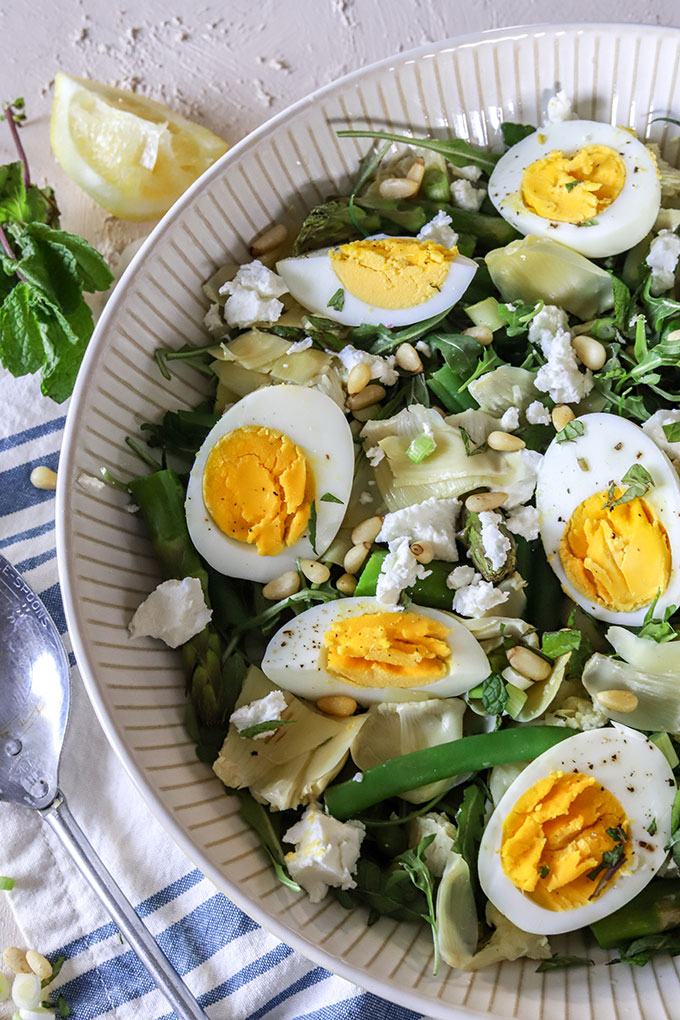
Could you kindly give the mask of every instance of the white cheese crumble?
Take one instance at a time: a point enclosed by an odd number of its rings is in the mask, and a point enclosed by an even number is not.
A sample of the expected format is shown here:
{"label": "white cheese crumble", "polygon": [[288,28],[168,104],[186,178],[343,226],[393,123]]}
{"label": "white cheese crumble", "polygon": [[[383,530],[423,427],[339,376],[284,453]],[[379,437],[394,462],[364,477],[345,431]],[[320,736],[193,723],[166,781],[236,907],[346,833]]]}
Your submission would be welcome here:
{"label": "white cheese crumble", "polygon": [[185,643],[205,628],[212,617],[212,610],[207,607],[199,578],[191,577],[180,579],[172,579],[161,583],[138,607],[129,625],[130,634],[132,638],[147,636],[163,640],[170,647],[175,648]]}
{"label": "white cheese crumble", "polygon": [[229,295],[224,308],[224,317],[229,326],[244,327],[260,322],[276,322],[283,311],[283,303],[277,299],[287,291],[287,286],[277,274],[267,268],[258,259],[240,267],[233,280],[227,282],[220,287],[219,293]]}
{"label": "white cheese crumble", "polygon": [[104,481],[94,476],[84,472],[81,472],[77,480],[80,487],[94,495],[100,495],[106,488]]}
{"label": "white cheese crumble", "polygon": [[486,193],[485,189],[473,187],[469,180],[463,179],[459,179],[452,182],[450,188],[452,200],[460,208],[469,211],[478,211],[483,203]]}
{"label": "white cheese crumble", "polygon": [[519,416],[520,412],[518,407],[514,406],[510,406],[503,414],[500,420],[500,429],[507,432],[511,432],[515,430],[519,427]]}
{"label": "white cheese crumble", "polygon": [[377,537],[377,542],[386,542],[392,547],[393,542],[406,538],[411,542],[418,541],[431,543],[435,559],[451,562],[456,562],[458,558],[456,543],[456,530],[461,504],[456,498],[441,498],[432,497],[424,501],[387,514],[384,518],[381,530]]}
{"label": "white cheese crumble", "polygon": [[449,168],[452,176],[456,178],[464,179],[475,183],[481,176],[482,172],[481,168],[475,165],[469,165],[458,167],[450,163]]}
{"label": "white cheese crumble", "polygon": [[373,502],[373,496],[369,491],[365,490],[359,494],[359,503],[364,506]]}
{"label": "white cheese crumble", "polygon": [[414,819],[410,834],[410,843],[416,847],[426,837],[434,835],[434,839],[424,851],[423,859],[434,876],[441,877],[444,871],[454,847],[457,831],[456,827],[444,813],[432,812]]}
{"label": "white cheese crumble", "polygon": [[422,241],[432,241],[446,248],[452,248],[457,245],[458,238],[457,234],[450,225],[452,221],[450,216],[442,210],[439,210],[435,217],[431,220],[421,229],[417,235],[417,240]]}
{"label": "white cheese crumble", "polygon": [[662,229],[652,241],[646,261],[651,270],[651,285],[650,290],[653,295],[658,295],[670,289],[674,284],[676,271],[680,254],[680,238],[671,230]]}
{"label": "white cheese crumble", "polygon": [[408,538],[403,538],[390,544],[390,550],[385,558],[377,581],[376,596],[377,600],[387,605],[397,605],[402,590],[414,585],[417,580],[424,579],[429,576],[431,572],[418,562],[410,550],[410,542]]}
{"label": "white cheese crumble", "polygon": [[547,107],[547,122],[552,124],[577,119],[577,115],[573,109],[571,100],[564,90],[559,90],[549,101]]}
{"label": "white cheese crumble", "polygon": [[458,589],[455,594],[453,601],[453,611],[461,616],[474,618],[478,618],[491,609],[507,601],[509,597],[509,592],[504,592],[493,586],[491,582],[484,581],[480,574],[473,583]]}
{"label": "white cheese crumble", "polygon": [[[233,712],[229,721],[234,724],[239,733],[246,729],[264,722],[276,721],[280,720],[287,706],[286,698],[280,690],[274,690],[264,697],[250,702],[242,706]],[[271,735],[271,731],[265,731],[256,735],[253,739],[263,739]]]}
{"label": "white cheese crumble", "polygon": [[579,364],[572,346],[566,313],[556,306],[545,305],[531,321],[529,329],[529,342],[539,345],[548,362],[539,369],[534,381],[536,389],[548,393],[555,403],[574,403],[584,398],[593,388],[592,373],[588,370],[581,374]]}
{"label": "white cheese crumble", "polygon": [[680,411],[671,409],[659,409],[642,426],[643,432],[657,444],[669,457],[677,467],[680,460],[680,441],[670,442],[663,430],[663,426],[680,422]]}
{"label": "white cheese crumble", "polygon": [[539,469],[544,456],[537,451],[523,449],[517,452],[507,455],[519,459],[523,462],[524,473],[509,484],[504,482],[503,490],[509,495],[503,509],[508,509],[525,503],[530,499],[535,491]]}
{"label": "white cheese crumble", "polygon": [[372,355],[364,351],[359,350],[348,344],[340,352],[332,352],[341,362],[345,371],[345,379],[356,365],[363,363],[368,365],[371,371],[371,379],[376,380],[386,386],[394,385],[398,378],[398,373],[395,368],[395,356],[384,357],[377,355]]}
{"label": "white cheese crumble", "polygon": [[539,534],[539,517],[537,508],[535,506],[528,505],[521,506],[509,511],[505,523],[509,531],[529,541],[535,540]]}
{"label": "white cheese crumble", "polygon": [[313,346],[313,342],[311,337],[304,337],[303,339],[292,343],[287,349],[286,354],[292,354],[302,352]]}
{"label": "white cheese crumble", "polygon": [[551,418],[550,413],[544,404],[540,401],[536,400],[531,403],[526,409],[525,414],[528,424],[551,424]]}
{"label": "white cheese crumble", "polygon": [[478,577],[482,576],[477,574],[473,567],[463,565],[455,568],[449,574],[446,579],[446,585],[449,589],[454,590],[470,585]]}
{"label": "white cheese crumble", "polygon": [[431,347],[427,342],[423,340],[419,340],[415,345],[417,351],[423,354],[427,357],[431,357]]}
{"label": "white cheese crumble", "polygon": [[661,208],[658,214],[653,227],[653,232],[658,233],[664,230],[676,231],[680,225],[680,209],[670,208]]}
{"label": "white cheese crumble", "polygon": [[499,570],[506,563],[507,555],[511,548],[511,540],[502,533],[499,526],[503,519],[500,514],[494,511],[481,511],[479,515],[481,530],[480,536],[485,555],[491,564],[493,571]]}
{"label": "white cheese crumble", "polygon": [[365,832],[365,826],[359,821],[351,820],[345,823],[323,813],[318,804],[313,803],[307,809],[300,820],[283,835],[283,842],[295,844],[295,851],[286,854],[285,859],[290,876],[306,890],[312,903],[317,903],[322,900],[331,886],[346,889],[356,888],[356,883],[351,876],[355,870]]}
{"label": "white cheese crumble", "polygon": [[562,726],[573,729],[584,730],[599,729],[607,724],[608,718],[604,712],[600,710],[599,706],[589,699],[576,696],[570,696],[565,699],[564,703],[547,714],[544,719],[546,725]]}
{"label": "white cheese crumble", "polygon": [[375,468],[384,459],[385,455],[384,451],[380,445],[376,444],[375,446],[370,447],[365,450],[366,456],[371,467]]}

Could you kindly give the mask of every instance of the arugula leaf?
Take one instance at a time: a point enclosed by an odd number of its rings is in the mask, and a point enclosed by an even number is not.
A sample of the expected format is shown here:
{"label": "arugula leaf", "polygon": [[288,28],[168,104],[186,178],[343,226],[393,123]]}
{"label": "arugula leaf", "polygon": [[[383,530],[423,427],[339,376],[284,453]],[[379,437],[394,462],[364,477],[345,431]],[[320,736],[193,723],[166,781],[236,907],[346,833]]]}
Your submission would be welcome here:
{"label": "arugula leaf", "polygon": [[676,442],[680,441],[680,421],[678,422],[672,422],[662,426],[663,431],[666,437],[669,442]]}
{"label": "arugula leaf", "polygon": [[316,501],[312,501],[310,508],[309,524],[308,525],[309,540],[315,555],[317,554],[316,545],[317,521],[317,512]]}
{"label": "arugula leaf", "polygon": [[327,307],[340,311],[344,308],[345,294],[343,288],[338,288],[327,303]]}
{"label": "arugula leaf", "polygon": [[423,859],[424,852],[434,839],[434,834],[424,837],[415,849],[411,849],[398,856],[395,860],[406,872],[414,886],[425,894],[427,905],[427,912],[422,915],[424,920],[431,925],[434,950],[433,975],[437,974],[439,966],[439,947],[436,915],[434,901],[434,879],[432,873]]}
{"label": "arugula leaf", "polygon": [[61,993],[58,998],[57,1005],[58,1014],[60,1018],[68,1018],[71,1014],[71,1010],[66,1000]]}
{"label": "arugula leaf", "polygon": [[462,855],[468,866],[473,887],[478,891],[477,865],[478,851],[484,829],[485,804],[486,798],[483,788],[477,781],[466,785],[463,796],[463,800],[456,814],[455,820],[457,831],[453,850]]}
{"label": "arugula leaf", "polygon": [[582,636],[579,630],[566,628],[557,631],[544,633],[542,640],[542,645],[541,649],[544,654],[553,659],[567,652],[578,650],[580,648]]}
{"label": "arugula leaf", "polygon": [[506,708],[508,701],[508,694],[501,676],[497,674],[492,674],[483,681],[481,699],[486,714],[500,716]]}
{"label": "arugula leaf", "polygon": [[248,739],[253,738],[262,733],[273,731],[284,725],[294,722],[296,720],[288,720],[279,719],[264,721],[245,728],[239,731],[239,735]]}
{"label": "arugula leaf", "polygon": [[517,336],[527,332],[531,321],[544,306],[544,302],[540,301],[534,305],[518,303],[512,305],[508,304],[499,303],[497,310],[500,317],[506,325],[506,332],[509,337]]}
{"label": "arugula leaf", "polygon": [[477,165],[485,172],[491,173],[499,159],[499,155],[478,149],[461,139],[444,139],[416,138],[391,132],[356,130],[342,130],[337,132],[338,137],[371,138],[404,144],[414,147],[429,149],[442,155],[451,163],[456,166]]}
{"label": "arugula leaf", "polygon": [[301,887],[287,874],[284,855],[279,834],[274,826],[274,819],[272,815],[264,806],[254,799],[247,789],[231,790],[240,799],[240,812],[245,821],[254,829],[264,849],[271,861],[279,881],[295,892],[302,892]]}
{"label": "arugula leaf", "polygon": [[657,595],[647,610],[642,626],[637,636],[649,640],[659,643],[664,643],[678,639],[678,633],[669,621],[676,611],[677,607],[673,605],[666,608],[661,618],[655,619],[654,615],[661,592],[657,591]]}
{"label": "arugula leaf", "polygon": [[11,878],[3,876],[0,876],[0,891],[10,891],[14,888],[15,884],[15,880]]}
{"label": "arugula leaf", "polygon": [[616,486],[612,483],[607,499],[602,509],[609,509],[645,495],[654,485],[652,476],[643,465],[636,463],[630,467],[622,477],[622,481],[627,487],[620,497],[614,500],[613,496]]}
{"label": "arugula leaf", "polygon": [[338,504],[342,504],[344,502],[329,492],[325,492],[320,498],[320,502],[326,502]]}
{"label": "arugula leaf", "polygon": [[537,130],[533,125],[528,125],[509,122],[502,122],[500,126],[504,142],[506,146],[511,147]]}
{"label": "arugula leaf", "polygon": [[568,422],[555,436],[556,442],[561,443],[574,441],[585,433],[585,427],[583,422],[578,420],[574,420]]}
{"label": "arugula leaf", "polygon": [[618,277],[614,273],[610,273],[614,300],[614,321],[617,329],[624,333],[627,331],[631,316],[632,303],[632,299],[630,291],[627,285]]}
{"label": "arugula leaf", "polygon": [[645,966],[653,956],[662,953],[676,955],[680,954],[680,931],[676,928],[665,932],[657,934],[647,935],[634,940],[625,947],[619,947],[620,958],[610,961],[610,965],[622,962],[637,966]]}
{"label": "arugula leaf", "polygon": [[536,973],[544,973],[561,969],[584,966],[590,966],[594,965],[594,961],[588,958],[571,955],[555,955],[549,959],[543,960],[536,969]]}

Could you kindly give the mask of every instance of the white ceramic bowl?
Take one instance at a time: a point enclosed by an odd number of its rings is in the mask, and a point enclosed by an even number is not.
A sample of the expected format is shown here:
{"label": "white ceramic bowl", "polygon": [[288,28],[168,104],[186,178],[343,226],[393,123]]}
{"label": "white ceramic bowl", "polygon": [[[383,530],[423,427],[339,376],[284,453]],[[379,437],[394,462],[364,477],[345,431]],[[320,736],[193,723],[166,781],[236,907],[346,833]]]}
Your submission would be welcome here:
{"label": "white ceramic bowl", "polygon": [[[239,143],[195,184],[160,223],[125,274],[102,317],[84,363],[69,414],[59,474],[57,529],[60,576],[73,646],[94,707],[111,743],[162,823],[203,872],[251,916],[304,955],[372,991],[432,1017],[473,1016],[595,1020],[659,1020],[680,1016],[676,962],[663,956],[643,969],[602,966],[537,975],[535,961],[507,962],[472,975],[441,968],[438,978],[431,975],[431,943],[428,931],[386,919],[368,929],[363,911],[346,912],[330,897],[317,906],[279,885],[256,839],[208,767],[198,762],[182,726],[184,677],[178,655],[151,640],[130,642],[126,628],[134,609],[160,579],[141,521],[123,509],[126,498],[112,489],[96,496],[75,484],[80,471],[96,474],[101,464],[122,477],[140,474],[140,464],[125,446],[125,435],[137,435],[139,422],[200,400],[202,377],[192,370],[168,383],[152,361],[155,347],[204,343],[202,282],[222,263],[247,259],[249,241],[271,224],[293,214],[299,216],[333,190],[344,190],[369,142],[336,139],[335,128],[387,125],[446,136],[451,133],[483,145],[497,145],[502,120],[540,123],[548,98],[558,86],[567,90],[582,117],[626,125],[660,142],[671,163],[677,157],[676,127],[651,121],[654,116],[679,112],[680,30],[649,26],[590,24],[508,29],[456,39],[398,56],[353,74],[299,102]],[[562,941],[561,951],[583,951],[578,936]]]}

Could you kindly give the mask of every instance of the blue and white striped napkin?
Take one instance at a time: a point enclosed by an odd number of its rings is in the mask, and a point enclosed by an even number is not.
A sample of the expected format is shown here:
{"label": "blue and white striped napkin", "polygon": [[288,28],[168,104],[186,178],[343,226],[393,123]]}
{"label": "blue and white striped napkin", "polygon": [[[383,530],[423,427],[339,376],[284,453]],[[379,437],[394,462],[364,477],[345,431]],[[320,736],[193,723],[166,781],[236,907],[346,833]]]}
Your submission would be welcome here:
{"label": "blue and white striped napkin", "polygon": [[[72,669],[72,711],[59,780],[75,817],[173,964],[214,1020],[341,1020],[417,1020],[413,1012],[380,999],[312,964],[262,929],[215,888],[180,851],[150,813],[109,746],[97,722],[80,679],[67,635],[57,576],[53,492],[37,490],[30,483],[31,468],[43,464],[57,471],[65,410],[42,397],[36,378],[13,379],[0,368],[0,549],[42,598],[64,639]],[[27,947],[67,959],[55,984],[70,1004],[73,1020],[115,1016],[119,1020],[170,1020],[174,1015],[52,833],[30,810],[0,803],[0,873],[16,878],[16,887],[8,896]]]}

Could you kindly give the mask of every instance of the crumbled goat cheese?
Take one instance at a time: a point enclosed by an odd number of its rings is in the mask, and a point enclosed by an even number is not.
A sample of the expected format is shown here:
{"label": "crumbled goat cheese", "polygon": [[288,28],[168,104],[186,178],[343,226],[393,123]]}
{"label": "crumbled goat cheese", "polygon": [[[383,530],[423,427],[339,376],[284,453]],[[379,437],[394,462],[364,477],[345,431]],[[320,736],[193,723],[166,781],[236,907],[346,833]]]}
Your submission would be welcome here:
{"label": "crumbled goat cheese", "polygon": [[106,489],[106,485],[104,481],[94,476],[82,471],[78,477],[78,483],[84,490],[96,495],[100,495]]}
{"label": "crumbled goat cheese", "polygon": [[500,429],[507,432],[511,432],[519,427],[519,408],[515,406],[510,406],[503,414],[500,420]]}
{"label": "crumbled goat cheese", "polygon": [[530,499],[535,491],[539,469],[543,459],[543,455],[537,451],[523,449],[508,456],[522,460],[524,470],[522,475],[510,483],[504,483],[503,491],[507,493],[508,497],[504,506],[504,510],[512,508],[525,503]]}
{"label": "crumbled goat cheese", "polygon": [[286,284],[277,274],[267,268],[258,259],[240,267],[233,280],[227,282],[220,287],[219,293],[228,295],[224,310],[225,321],[231,326],[246,327],[258,322],[275,322],[280,316],[284,305],[277,299],[287,291]]}
{"label": "crumbled goat cheese", "polygon": [[486,191],[481,188],[474,188],[469,180],[459,179],[452,182],[450,187],[452,199],[459,208],[469,211],[478,211],[480,208],[486,196]]}
{"label": "crumbled goat cheese", "polygon": [[484,581],[480,574],[474,583],[458,589],[455,594],[453,601],[453,611],[461,616],[476,618],[481,616],[489,610],[507,601],[509,597],[509,592],[504,592],[493,586],[491,582]]}
{"label": "crumbled goat cheese", "polygon": [[302,352],[313,346],[313,342],[311,337],[306,337],[303,339],[293,343],[287,348],[286,354],[290,354]]}
{"label": "crumbled goat cheese", "polygon": [[459,566],[449,573],[446,579],[446,587],[453,590],[468,586],[474,582],[476,578],[481,578],[481,575],[477,574],[473,567],[469,566]]}
{"label": "crumbled goat cheese", "polygon": [[422,228],[417,235],[417,239],[421,241],[432,241],[446,248],[452,248],[457,245],[458,235],[451,227],[452,218],[441,209],[433,219]]}
{"label": "crumbled goat cheese", "polygon": [[349,889],[357,887],[352,875],[355,870],[365,832],[363,823],[353,820],[344,823],[323,812],[318,804],[313,803],[307,809],[300,820],[283,835],[283,842],[295,844],[295,851],[285,854],[285,860],[290,876],[306,890],[312,903],[317,903],[322,900],[331,886]]}
{"label": "crumbled goat cheese", "polygon": [[497,512],[489,510],[480,512],[479,519],[481,526],[480,536],[485,555],[491,564],[493,570],[499,570],[505,563],[512,544],[509,538],[501,532],[499,525],[503,522],[502,516]]}
{"label": "crumbled goat cheese", "polygon": [[593,388],[592,373],[588,370],[581,374],[579,364],[571,343],[571,334],[568,328],[566,314],[556,306],[546,305],[531,321],[529,329],[529,341],[539,345],[548,362],[539,369],[534,381],[535,388],[543,392],[547,392],[556,403],[574,403],[584,398]]}
{"label": "crumbled goat cheese", "polygon": [[564,90],[559,90],[549,101],[547,107],[547,122],[552,124],[577,119],[577,115],[573,109],[571,101]]}
{"label": "crumbled goat cheese", "polygon": [[369,491],[365,490],[359,494],[359,502],[362,506],[370,503],[374,500],[372,495]]}
{"label": "crumbled goat cheese", "polygon": [[535,506],[528,505],[521,506],[509,511],[505,523],[509,531],[529,541],[535,540],[539,534],[539,517],[537,508]]}
{"label": "crumbled goat cheese", "polygon": [[551,424],[551,418],[550,413],[542,402],[535,400],[526,409],[525,413],[526,419],[528,424]]}
{"label": "crumbled goat cheese", "polygon": [[342,364],[345,371],[345,378],[356,365],[363,363],[367,364],[371,371],[371,379],[376,380],[386,386],[392,386],[398,380],[398,373],[395,368],[395,356],[384,357],[377,355],[372,355],[364,351],[356,349],[351,345],[346,345],[340,352],[333,352]]}
{"label": "crumbled goat cheese", "polygon": [[658,295],[668,290],[674,285],[677,266],[680,255],[680,237],[670,230],[662,229],[652,241],[646,261],[651,270],[651,291],[652,295]]}
{"label": "crumbled goat cheese", "polygon": [[454,847],[457,831],[456,827],[444,813],[432,812],[414,819],[411,827],[410,840],[411,845],[417,847],[421,841],[429,836],[434,835],[434,839],[425,850],[423,854],[423,859],[433,875],[438,877],[442,876]]}
{"label": "crumbled goat cheese", "polygon": [[376,445],[366,449],[365,452],[370,465],[374,468],[384,459],[385,455],[384,451],[380,445]]}
{"label": "crumbled goat cheese", "polygon": [[662,409],[655,412],[642,426],[643,432],[657,444],[669,457],[677,467],[680,460],[680,441],[670,442],[663,430],[663,426],[680,422],[680,410]]}
{"label": "crumbled goat cheese", "polygon": [[204,326],[211,333],[223,334],[227,328],[221,312],[221,307],[217,302],[211,304],[203,319]]}
{"label": "crumbled goat cheese", "polygon": [[407,537],[390,544],[390,550],[385,558],[377,581],[376,596],[378,601],[388,605],[397,605],[402,590],[414,585],[417,580],[424,579],[432,573],[418,562],[410,550],[410,543]]}
{"label": "crumbled goat cheese", "polygon": [[669,230],[675,232],[680,226],[680,209],[670,208],[661,208],[654,223],[653,230],[656,234],[664,230]]}
{"label": "crumbled goat cheese", "polygon": [[544,720],[545,724],[559,726],[581,730],[599,729],[607,724],[609,718],[596,704],[589,699],[575,696],[571,696],[566,698],[563,704],[545,715]]}
{"label": "crumbled goat cheese", "polygon": [[175,648],[185,643],[205,628],[212,617],[212,610],[207,607],[199,578],[187,577],[180,580],[172,579],[161,583],[138,607],[129,625],[129,630],[132,638],[147,636],[161,639],[170,647]]}
{"label": "crumbled goat cheese", "polygon": [[381,530],[377,537],[377,542],[386,542],[392,547],[393,542],[406,538],[409,542],[418,541],[431,543],[435,559],[451,562],[456,562],[458,558],[456,543],[456,530],[461,503],[456,499],[432,497],[424,501],[387,514],[384,518]]}
{"label": "crumbled goat cheese", "polygon": [[[234,724],[239,733],[246,729],[264,722],[280,720],[287,706],[286,698],[281,691],[275,690],[264,697],[250,702],[242,706],[233,712],[229,721]],[[256,734],[253,739],[263,739],[271,735],[272,731]]]}
{"label": "crumbled goat cheese", "polygon": [[431,347],[427,342],[423,340],[419,340],[415,345],[417,351],[427,357],[431,357]]}
{"label": "crumbled goat cheese", "polygon": [[469,165],[458,167],[450,163],[449,168],[452,176],[456,178],[464,179],[475,183],[481,176],[482,172],[481,168],[475,165]]}

